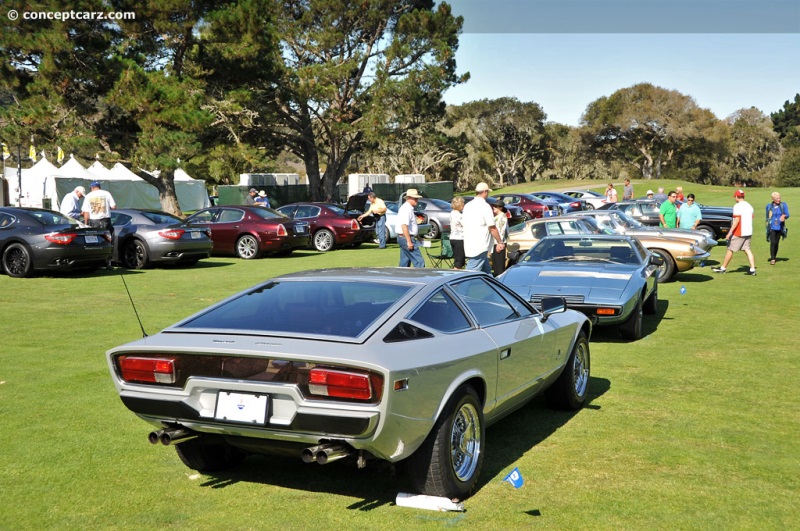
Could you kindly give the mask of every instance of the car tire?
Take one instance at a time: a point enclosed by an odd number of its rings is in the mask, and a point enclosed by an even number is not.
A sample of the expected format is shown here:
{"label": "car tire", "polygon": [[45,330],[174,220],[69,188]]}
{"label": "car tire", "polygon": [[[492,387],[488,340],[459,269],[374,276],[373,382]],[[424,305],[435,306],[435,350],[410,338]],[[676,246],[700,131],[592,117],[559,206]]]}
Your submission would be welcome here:
{"label": "car tire", "polygon": [[676,270],[676,266],[671,254],[661,249],[649,249],[653,254],[663,259],[663,264],[658,269],[659,273],[657,281],[659,283],[665,282],[671,279],[674,275]]}
{"label": "car tire", "polygon": [[703,233],[712,239],[716,241],[718,238],[716,233],[713,228],[707,225],[699,225],[696,230]]}
{"label": "car tire", "polygon": [[586,400],[591,364],[589,342],[585,333],[580,332],[561,375],[546,392],[546,398],[550,407],[563,410],[577,410],[583,407]]}
{"label": "car tire", "polygon": [[24,245],[20,243],[13,243],[4,250],[2,257],[2,265],[4,270],[8,276],[16,278],[22,278],[31,276],[33,272],[33,263],[30,250]]}
{"label": "car tire", "polygon": [[656,283],[652,292],[649,297],[645,300],[643,308],[643,312],[648,315],[653,315],[657,313],[658,309],[658,283]]}
{"label": "car tire", "polygon": [[642,335],[643,307],[641,298],[639,298],[633,311],[629,317],[619,328],[622,337],[627,340],[634,341],[641,339]]}
{"label": "car tire", "polygon": [[586,212],[587,211],[591,211],[595,209],[594,205],[590,203],[587,203],[585,207]]}
{"label": "car tire", "polygon": [[312,243],[314,249],[319,252],[328,252],[334,248],[335,242],[334,234],[329,229],[322,229],[313,234]]}
{"label": "car tire", "polygon": [[241,463],[245,456],[242,451],[223,442],[210,441],[203,437],[188,440],[175,445],[176,452],[183,463],[189,468],[202,472],[213,472],[231,469]]}
{"label": "car tire", "polygon": [[130,269],[142,269],[147,267],[149,261],[146,246],[139,240],[134,239],[125,243],[122,253],[121,260],[123,267]]}
{"label": "car tire", "polygon": [[249,234],[247,234],[242,236],[237,240],[235,249],[237,257],[244,259],[256,259],[260,254],[259,243],[255,237]]}
{"label": "car tire", "polygon": [[407,460],[408,472],[415,491],[424,494],[462,500],[472,493],[477,483],[484,459],[485,424],[480,400],[475,390],[470,386],[462,386],[452,395],[422,446]]}
{"label": "car tire", "polygon": [[441,236],[441,230],[438,225],[435,221],[431,220],[430,223],[430,228],[428,233],[423,237],[426,239],[435,239]]}

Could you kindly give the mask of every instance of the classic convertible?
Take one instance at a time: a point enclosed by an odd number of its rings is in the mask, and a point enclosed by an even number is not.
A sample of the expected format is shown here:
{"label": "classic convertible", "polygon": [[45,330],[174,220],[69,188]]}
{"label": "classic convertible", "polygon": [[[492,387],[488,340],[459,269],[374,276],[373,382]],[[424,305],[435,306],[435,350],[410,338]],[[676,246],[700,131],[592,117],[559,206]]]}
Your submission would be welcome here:
{"label": "classic convertible", "polygon": [[485,428],[544,391],[554,407],[580,409],[586,400],[590,371],[590,322],[582,313],[567,309],[563,298],[543,299],[538,310],[487,274],[462,271],[400,268],[365,268],[306,271],[268,280],[208,308],[152,336],[107,351],[107,359],[114,384],[125,406],[155,427],[149,437],[150,443],[174,444],[180,458],[188,467],[202,471],[222,470],[238,464],[248,453],[293,454],[306,462],[324,464],[347,457],[361,467],[373,458],[393,462],[406,461],[413,488],[425,494],[462,499],[474,491],[485,456]]}
{"label": "classic convertible", "polygon": [[636,340],[642,337],[643,313],[656,314],[658,306],[658,269],[662,259],[652,254],[635,238],[615,235],[569,235],[545,237],[526,254],[518,264],[510,268],[497,279],[534,304],[538,304],[549,297],[564,297],[569,307],[582,311],[598,325],[616,325],[625,339]]}

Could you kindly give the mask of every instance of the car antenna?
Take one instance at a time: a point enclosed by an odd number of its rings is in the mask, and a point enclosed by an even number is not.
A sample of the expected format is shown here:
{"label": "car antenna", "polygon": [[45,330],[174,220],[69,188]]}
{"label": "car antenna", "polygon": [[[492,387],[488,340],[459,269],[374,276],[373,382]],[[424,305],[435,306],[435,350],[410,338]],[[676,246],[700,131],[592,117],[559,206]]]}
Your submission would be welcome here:
{"label": "car antenna", "polygon": [[141,320],[139,316],[133,300],[129,290],[123,274],[120,272],[120,277],[124,285],[130,301],[144,337],[148,337],[147,333],[146,333]]}

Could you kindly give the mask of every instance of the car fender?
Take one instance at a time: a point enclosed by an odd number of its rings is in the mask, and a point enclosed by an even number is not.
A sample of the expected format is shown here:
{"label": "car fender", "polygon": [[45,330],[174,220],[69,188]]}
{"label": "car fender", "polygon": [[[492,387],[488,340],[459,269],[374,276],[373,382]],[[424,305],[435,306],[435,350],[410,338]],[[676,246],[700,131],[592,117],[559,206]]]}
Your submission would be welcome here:
{"label": "car fender", "polygon": [[442,413],[446,405],[454,393],[463,385],[472,382],[472,386],[478,394],[484,409],[484,414],[487,413],[486,408],[489,401],[487,396],[488,388],[485,376],[479,370],[470,370],[462,373],[453,379],[445,391],[439,404],[432,422],[435,423]]}

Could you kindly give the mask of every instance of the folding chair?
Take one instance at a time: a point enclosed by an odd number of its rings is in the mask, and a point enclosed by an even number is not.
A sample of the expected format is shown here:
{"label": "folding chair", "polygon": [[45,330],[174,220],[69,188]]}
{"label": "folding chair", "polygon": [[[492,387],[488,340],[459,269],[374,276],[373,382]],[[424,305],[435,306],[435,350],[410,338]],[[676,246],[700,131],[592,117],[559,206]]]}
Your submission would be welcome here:
{"label": "folding chair", "polygon": [[434,268],[448,268],[452,269],[454,261],[453,250],[451,245],[449,233],[446,232],[441,234],[440,246],[437,248],[431,248],[430,252],[428,247],[424,247],[426,253]]}

